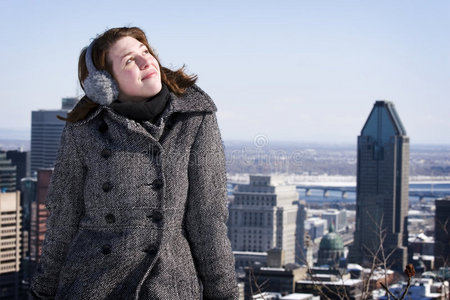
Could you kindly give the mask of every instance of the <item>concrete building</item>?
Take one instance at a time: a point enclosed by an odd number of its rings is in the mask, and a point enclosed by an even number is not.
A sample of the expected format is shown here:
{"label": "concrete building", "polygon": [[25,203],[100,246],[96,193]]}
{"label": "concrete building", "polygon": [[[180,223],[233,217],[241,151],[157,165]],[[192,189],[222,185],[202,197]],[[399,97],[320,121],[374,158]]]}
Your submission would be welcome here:
{"label": "concrete building", "polygon": [[294,264],[289,264],[285,265],[283,261],[283,250],[271,250],[268,252],[267,263],[268,267],[246,267],[245,270],[246,275],[245,282],[245,299],[250,299],[261,291],[274,292],[284,294],[289,294],[294,292],[296,280],[306,279],[307,267],[300,267]]}
{"label": "concrete building", "polygon": [[246,267],[246,282],[249,282],[245,286],[245,299],[252,299],[247,296],[253,295],[252,292],[257,293],[258,287],[263,287],[263,290],[273,292],[278,292],[284,294],[294,293],[296,281],[306,276],[306,267],[284,268],[276,268],[266,267],[256,268]]}
{"label": "concrete building", "polygon": [[264,266],[268,265],[267,264],[267,252],[258,252],[238,251],[233,251],[234,256],[235,260],[235,267],[241,269],[243,269],[248,266],[252,266],[258,264]]}
{"label": "concrete building", "polygon": [[269,292],[263,292],[258,294],[252,295],[251,300],[280,300],[282,296],[281,293]]}
{"label": "concrete building", "polygon": [[[295,285],[295,293],[310,293],[314,295],[323,297],[323,299],[340,299],[341,296],[344,299],[354,300],[358,300],[362,298],[363,282],[361,279],[340,279],[333,281],[302,280],[297,281]],[[340,297],[336,296],[340,294]]]}
{"label": "concrete building", "polygon": [[21,244],[21,221],[20,192],[14,192],[0,193],[0,299],[18,299],[19,295],[19,276]]}
{"label": "concrete building", "polygon": [[299,293],[294,293],[282,297],[281,300],[320,300],[320,296],[314,296],[313,294]]}
{"label": "concrete building", "polygon": [[430,256],[434,255],[434,248],[435,244],[434,237],[427,236],[423,233],[421,233],[417,235],[410,235],[408,240],[409,244],[408,248],[409,248],[411,253],[415,254],[426,255]]}
{"label": "concrete building", "polygon": [[322,213],[322,214],[321,218],[327,220],[328,224],[329,227],[331,225],[329,224],[334,224],[335,230],[337,232],[345,231],[347,223],[346,210],[329,209]]}
{"label": "concrete building", "polygon": [[[422,278],[418,279],[414,278],[408,290],[408,293],[405,299],[415,300],[432,299],[448,299],[448,286],[441,283],[434,283],[432,279],[426,278]],[[407,282],[402,282],[389,286],[390,292],[395,296],[400,298],[403,294],[406,288]],[[386,295],[384,295],[377,298],[377,299],[382,300],[389,300],[393,298]],[[436,287],[440,287],[439,289]]]}
{"label": "concrete building", "polygon": [[326,234],[326,230],[328,225],[328,220],[317,217],[313,217],[305,220],[305,229],[312,241],[316,241],[321,238]]}
{"label": "concrete building", "polygon": [[441,267],[450,267],[450,197],[435,199],[436,212],[435,210],[435,244],[434,248],[435,264],[435,268],[437,269]]}
{"label": "concrete building", "polygon": [[425,233],[425,234],[430,236],[434,235],[435,217],[435,205],[425,204],[418,203],[414,205],[414,208],[410,207],[408,211],[408,233],[410,238],[413,235],[417,235]]}
{"label": "concrete building", "polygon": [[32,111],[31,138],[31,175],[34,176],[38,169],[52,168],[57,155],[60,143],[60,137],[65,124],[65,122],[57,118],[58,115],[64,118],[71,108],[72,109],[76,102],[76,98],[62,98],[62,108],[58,110],[44,110]]}
{"label": "concrete building", "polygon": [[313,294],[297,293],[287,294],[289,295],[284,296],[280,293],[270,292],[264,292],[255,295],[250,299],[255,300],[320,300],[320,296],[314,296]]}
{"label": "concrete building", "polygon": [[4,152],[0,152],[0,192],[15,192],[16,190],[16,173],[17,167],[13,165],[10,159],[7,159],[6,153]]}
{"label": "concrete building", "polygon": [[298,195],[295,185],[286,185],[282,182],[282,178],[277,178],[269,176],[256,176],[251,175],[249,184],[237,184],[234,191],[234,199],[229,206],[228,233],[231,243],[233,251],[266,252],[270,249],[277,248],[284,250],[286,263],[293,263],[300,260],[302,256],[304,231],[303,222],[304,213],[300,208],[298,201]]}
{"label": "concrete building", "polygon": [[238,282],[239,297],[238,300],[245,300],[244,293],[245,284],[242,282]]}
{"label": "concrete building", "polygon": [[[348,261],[365,265],[371,262],[371,253],[376,253],[382,239],[385,254],[393,252],[386,264],[397,270],[403,270],[407,261],[407,225],[409,166],[409,139],[392,102],[377,101],[374,106],[358,138],[357,155],[357,185],[356,230],[354,236],[354,243],[350,250]],[[381,232],[385,233],[385,237],[381,238]]]}

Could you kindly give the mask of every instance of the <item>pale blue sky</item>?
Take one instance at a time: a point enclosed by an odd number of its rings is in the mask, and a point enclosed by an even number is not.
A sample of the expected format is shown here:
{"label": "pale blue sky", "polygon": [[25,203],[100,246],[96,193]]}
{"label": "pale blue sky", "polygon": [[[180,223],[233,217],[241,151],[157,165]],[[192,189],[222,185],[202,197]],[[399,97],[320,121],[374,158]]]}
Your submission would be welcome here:
{"label": "pale blue sky", "polygon": [[20,1],[0,0],[0,53],[2,60],[0,78],[0,129],[7,129],[19,137],[29,138],[31,110],[59,108],[61,97],[80,95],[77,79],[77,63],[79,52],[94,37],[108,28],[120,26],[139,26],[144,30],[164,65],[175,68],[186,64],[189,71],[199,75],[198,84],[213,97],[218,107],[219,124],[225,140],[251,140],[262,134],[270,141],[354,143],[375,101],[382,99],[393,101],[413,144],[450,144],[450,1],[417,0],[389,1],[324,1],[320,0],[296,1],[111,1]]}

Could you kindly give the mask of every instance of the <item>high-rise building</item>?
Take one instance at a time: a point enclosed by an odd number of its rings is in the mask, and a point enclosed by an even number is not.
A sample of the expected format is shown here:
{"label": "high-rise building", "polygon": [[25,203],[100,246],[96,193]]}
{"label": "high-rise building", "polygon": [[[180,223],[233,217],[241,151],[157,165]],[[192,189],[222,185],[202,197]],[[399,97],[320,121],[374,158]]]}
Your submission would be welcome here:
{"label": "high-rise building", "polygon": [[78,102],[78,98],[74,97],[64,97],[66,98],[62,98],[62,109],[65,110],[71,110],[76,104]]}
{"label": "high-rise building", "polygon": [[286,185],[282,183],[281,178],[276,178],[269,176],[256,176],[250,176],[250,184],[239,184],[235,187],[234,194],[234,200],[229,206],[228,233],[231,243],[233,251],[266,252],[270,249],[274,248],[283,249],[285,256],[285,263],[292,263],[302,260],[304,230],[303,223],[304,213],[298,200],[298,195],[295,185]]}
{"label": "high-rise building", "polygon": [[58,152],[60,141],[60,137],[65,124],[65,122],[58,119],[57,115],[65,117],[66,115],[75,103],[74,98],[62,98],[62,109],[58,110],[44,110],[32,111],[31,142],[31,174],[33,177],[38,169],[52,168]]}
{"label": "high-rise building", "polygon": [[46,231],[46,223],[49,213],[45,206],[45,202],[47,195],[53,169],[39,169],[37,173],[36,196],[36,200],[31,202],[30,231],[29,247],[30,261],[30,275],[32,275],[36,265],[39,261],[42,251],[42,247]]}
{"label": "high-rise building", "polygon": [[16,173],[17,167],[13,165],[10,159],[7,159],[6,154],[5,152],[0,152],[0,192],[15,192],[16,190]]}
{"label": "high-rise building", "polygon": [[12,165],[16,166],[16,189],[20,190],[21,188],[21,179],[30,176],[30,152],[28,151],[24,151],[20,149],[21,150],[15,150],[7,151],[6,154],[6,158],[11,160]]}
{"label": "high-rise building", "polygon": [[20,191],[10,192],[0,193],[0,299],[18,299],[19,295],[19,270],[20,266],[21,236]]}
{"label": "high-rise building", "polygon": [[38,111],[33,111],[32,114],[31,139],[31,170],[32,176],[35,176],[35,172],[39,169],[53,167],[56,158],[60,143],[60,137],[65,124],[62,120],[57,119],[57,115],[63,115],[64,110],[40,110]]}
{"label": "high-rise building", "polygon": [[357,155],[357,189],[356,230],[354,236],[354,243],[350,250],[348,261],[363,264],[371,262],[373,256],[383,243],[384,254],[388,257],[387,265],[397,270],[403,270],[406,265],[407,257],[407,222],[409,167],[409,139],[393,104],[394,103],[377,100],[358,138]]}
{"label": "high-rise building", "polygon": [[437,269],[441,267],[450,267],[450,197],[435,199],[436,210],[435,211],[435,243],[434,247],[435,267]]}
{"label": "high-rise building", "polygon": [[30,248],[29,246],[30,242],[31,220],[31,208],[33,205],[36,206],[36,191],[37,179],[35,178],[26,177],[21,179],[21,196],[22,218],[22,259],[21,263],[22,283],[22,288],[26,289],[29,285],[30,281],[31,268],[30,263]]}

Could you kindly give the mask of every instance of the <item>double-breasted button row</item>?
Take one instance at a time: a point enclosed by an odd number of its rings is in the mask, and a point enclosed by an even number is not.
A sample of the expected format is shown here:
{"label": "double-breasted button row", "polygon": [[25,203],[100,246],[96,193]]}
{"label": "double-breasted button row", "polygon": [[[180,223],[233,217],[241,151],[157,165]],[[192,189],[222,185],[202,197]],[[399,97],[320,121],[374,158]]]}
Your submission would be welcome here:
{"label": "double-breasted button row", "polygon": [[106,182],[102,184],[102,190],[105,192],[109,192],[111,191],[113,187],[111,183],[110,182]]}
{"label": "double-breasted button row", "polygon": [[155,246],[153,245],[151,246],[150,246],[144,249],[143,252],[145,252],[150,255],[156,255],[156,254],[158,250],[159,249]]}
{"label": "double-breasted button row", "polygon": [[105,219],[107,223],[111,224],[115,222],[116,220],[115,216],[113,214],[109,213],[110,214],[105,215]]}
{"label": "double-breasted button row", "polygon": [[151,184],[151,185],[154,190],[158,190],[162,188],[164,185],[163,180],[159,178],[155,179]]}
{"label": "double-breasted button row", "polygon": [[155,223],[160,223],[163,219],[163,214],[159,211],[154,211],[150,214],[146,216],[153,221]]}
{"label": "double-breasted button row", "polygon": [[111,253],[111,249],[112,249],[111,245],[107,244],[106,244],[102,246],[101,250],[102,254],[107,255]]}
{"label": "double-breasted button row", "polygon": [[101,151],[101,156],[106,159],[107,158],[109,158],[112,154],[111,150],[110,150],[106,148]]}

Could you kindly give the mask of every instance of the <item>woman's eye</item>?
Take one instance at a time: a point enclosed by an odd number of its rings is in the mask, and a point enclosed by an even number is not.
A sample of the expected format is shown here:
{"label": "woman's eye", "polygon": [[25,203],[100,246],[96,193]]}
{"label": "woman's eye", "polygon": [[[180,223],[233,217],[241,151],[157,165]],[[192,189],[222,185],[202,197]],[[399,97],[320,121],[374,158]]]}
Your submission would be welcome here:
{"label": "woman's eye", "polygon": [[149,52],[150,51],[146,50],[145,49],[144,54],[149,54]]}
{"label": "woman's eye", "polygon": [[135,58],[130,58],[126,61],[126,65],[130,64],[134,59]]}

